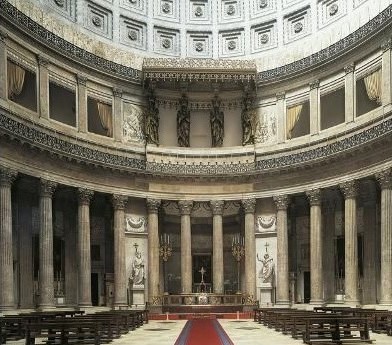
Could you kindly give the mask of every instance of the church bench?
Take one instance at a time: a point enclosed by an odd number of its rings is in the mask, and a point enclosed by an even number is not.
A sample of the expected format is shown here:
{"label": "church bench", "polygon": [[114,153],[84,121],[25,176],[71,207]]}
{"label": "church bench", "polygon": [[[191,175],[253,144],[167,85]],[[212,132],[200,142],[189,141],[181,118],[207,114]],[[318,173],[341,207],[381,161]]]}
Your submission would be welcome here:
{"label": "church bench", "polygon": [[296,309],[288,308],[278,308],[262,307],[258,307],[260,308],[255,308],[253,309],[254,319],[255,322],[262,323],[264,319],[265,312],[272,311],[287,311],[294,310]]}
{"label": "church bench", "polygon": [[305,319],[305,328],[303,332],[303,340],[305,344],[328,343],[334,344],[353,343],[373,343],[369,336],[369,322],[367,318],[363,318],[347,316],[329,316],[324,318],[309,318]]}

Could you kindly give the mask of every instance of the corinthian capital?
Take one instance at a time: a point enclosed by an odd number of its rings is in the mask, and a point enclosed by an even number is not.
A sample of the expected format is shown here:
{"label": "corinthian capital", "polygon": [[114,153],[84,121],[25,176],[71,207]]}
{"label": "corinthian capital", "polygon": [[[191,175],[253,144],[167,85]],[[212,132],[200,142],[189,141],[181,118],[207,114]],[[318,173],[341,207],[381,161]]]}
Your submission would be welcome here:
{"label": "corinthian capital", "polygon": [[180,210],[181,215],[190,215],[190,214],[192,210],[193,205],[193,201],[187,200],[180,200],[182,201],[178,201],[178,205]]}
{"label": "corinthian capital", "polygon": [[215,201],[210,201],[210,205],[213,215],[221,215],[223,214],[224,202],[225,201],[219,200],[213,200]]}
{"label": "corinthian capital", "polygon": [[90,202],[93,196],[94,192],[91,190],[84,188],[78,188],[78,198],[79,204],[83,205],[87,205],[91,203]]}
{"label": "corinthian capital", "polygon": [[319,80],[315,80],[309,83],[310,90],[312,90],[318,88],[320,84],[320,81]]}
{"label": "corinthian capital", "polygon": [[55,182],[44,179],[41,179],[40,184],[40,196],[43,197],[52,197],[54,192],[57,187],[58,184]]}
{"label": "corinthian capital", "polygon": [[306,191],[306,194],[308,198],[309,202],[311,206],[317,206],[321,205],[322,200],[321,195],[321,190],[319,189],[314,189]]}
{"label": "corinthian capital", "polygon": [[376,174],[375,176],[382,190],[383,189],[391,189],[392,187],[392,180],[391,169],[388,169]]}
{"label": "corinthian capital", "polygon": [[255,212],[256,200],[255,198],[250,198],[248,199],[242,199],[241,201],[243,209],[245,213],[253,213]]}
{"label": "corinthian capital", "polygon": [[353,62],[351,63],[350,63],[344,67],[345,74],[348,74],[354,72],[354,68],[355,66]]}
{"label": "corinthian capital", "polygon": [[82,86],[86,86],[87,80],[87,76],[79,74],[77,74],[77,83]]}
{"label": "corinthian capital", "polygon": [[343,194],[345,199],[355,198],[356,197],[358,193],[358,189],[357,182],[355,180],[349,181],[348,181],[338,185]]}
{"label": "corinthian capital", "polygon": [[11,187],[11,186],[17,175],[17,172],[11,169],[3,167],[0,166],[0,185],[3,186]]}
{"label": "corinthian capital", "polygon": [[147,209],[149,214],[154,213],[158,213],[159,208],[161,204],[161,200],[159,199],[152,199],[148,198],[146,201]]}
{"label": "corinthian capital", "polygon": [[273,199],[275,203],[277,210],[287,210],[288,205],[289,203],[289,199],[288,195],[276,195],[278,196],[273,196]]}
{"label": "corinthian capital", "polygon": [[128,201],[128,196],[115,194],[112,197],[112,201],[114,209],[117,210],[124,210]]}

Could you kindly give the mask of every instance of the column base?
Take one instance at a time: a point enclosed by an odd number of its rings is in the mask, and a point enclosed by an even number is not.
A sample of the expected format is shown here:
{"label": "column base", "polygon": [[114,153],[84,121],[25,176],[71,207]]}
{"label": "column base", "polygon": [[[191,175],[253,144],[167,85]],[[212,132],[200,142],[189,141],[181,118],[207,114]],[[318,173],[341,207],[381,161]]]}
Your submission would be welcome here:
{"label": "column base", "polygon": [[346,299],[343,304],[346,306],[351,307],[360,307],[361,305],[359,300],[347,301]]}
{"label": "column base", "polygon": [[128,305],[125,303],[122,304],[118,303],[119,304],[114,304],[113,306],[113,310],[126,310],[130,309]]}
{"label": "column base", "polygon": [[11,311],[16,309],[15,305],[1,305],[0,308],[0,312],[5,311]]}
{"label": "column base", "polygon": [[281,301],[277,301],[275,304],[276,307],[281,307],[279,308],[287,307],[287,308],[291,307],[290,301],[288,300],[283,300]]}
{"label": "column base", "polygon": [[321,300],[311,300],[309,304],[315,307],[320,306],[324,306],[325,304],[325,302],[324,301],[320,299]]}
{"label": "column base", "polygon": [[54,305],[39,305],[37,308],[38,311],[51,311],[56,309],[56,306]]}

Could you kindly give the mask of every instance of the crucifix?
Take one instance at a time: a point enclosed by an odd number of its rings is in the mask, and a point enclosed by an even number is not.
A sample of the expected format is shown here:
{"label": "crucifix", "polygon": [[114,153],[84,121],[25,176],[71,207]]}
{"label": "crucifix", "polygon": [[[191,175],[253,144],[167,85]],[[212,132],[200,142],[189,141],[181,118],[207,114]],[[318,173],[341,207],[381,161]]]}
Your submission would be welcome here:
{"label": "crucifix", "polygon": [[205,271],[204,267],[200,267],[202,268],[198,271],[201,273],[201,284],[204,284],[204,274],[206,273],[206,269]]}
{"label": "crucifix", "polygon": [[266,254],[268,251],[269,244],[267,241],[265,245],[266,250]]}

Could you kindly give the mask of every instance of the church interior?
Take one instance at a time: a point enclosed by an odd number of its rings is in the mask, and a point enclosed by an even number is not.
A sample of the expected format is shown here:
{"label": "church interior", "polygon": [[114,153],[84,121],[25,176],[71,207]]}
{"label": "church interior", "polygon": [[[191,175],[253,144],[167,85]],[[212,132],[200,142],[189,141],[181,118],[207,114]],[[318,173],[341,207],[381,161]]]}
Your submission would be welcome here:
{"label": "church interior", "polygon": [[0,0],[0,344],[98,344],[102,342],[153,344],[296,344],[295,335],[306,344],[321,342],[338,344],[347,341],[390,344],[392,325],[392,0]]}

